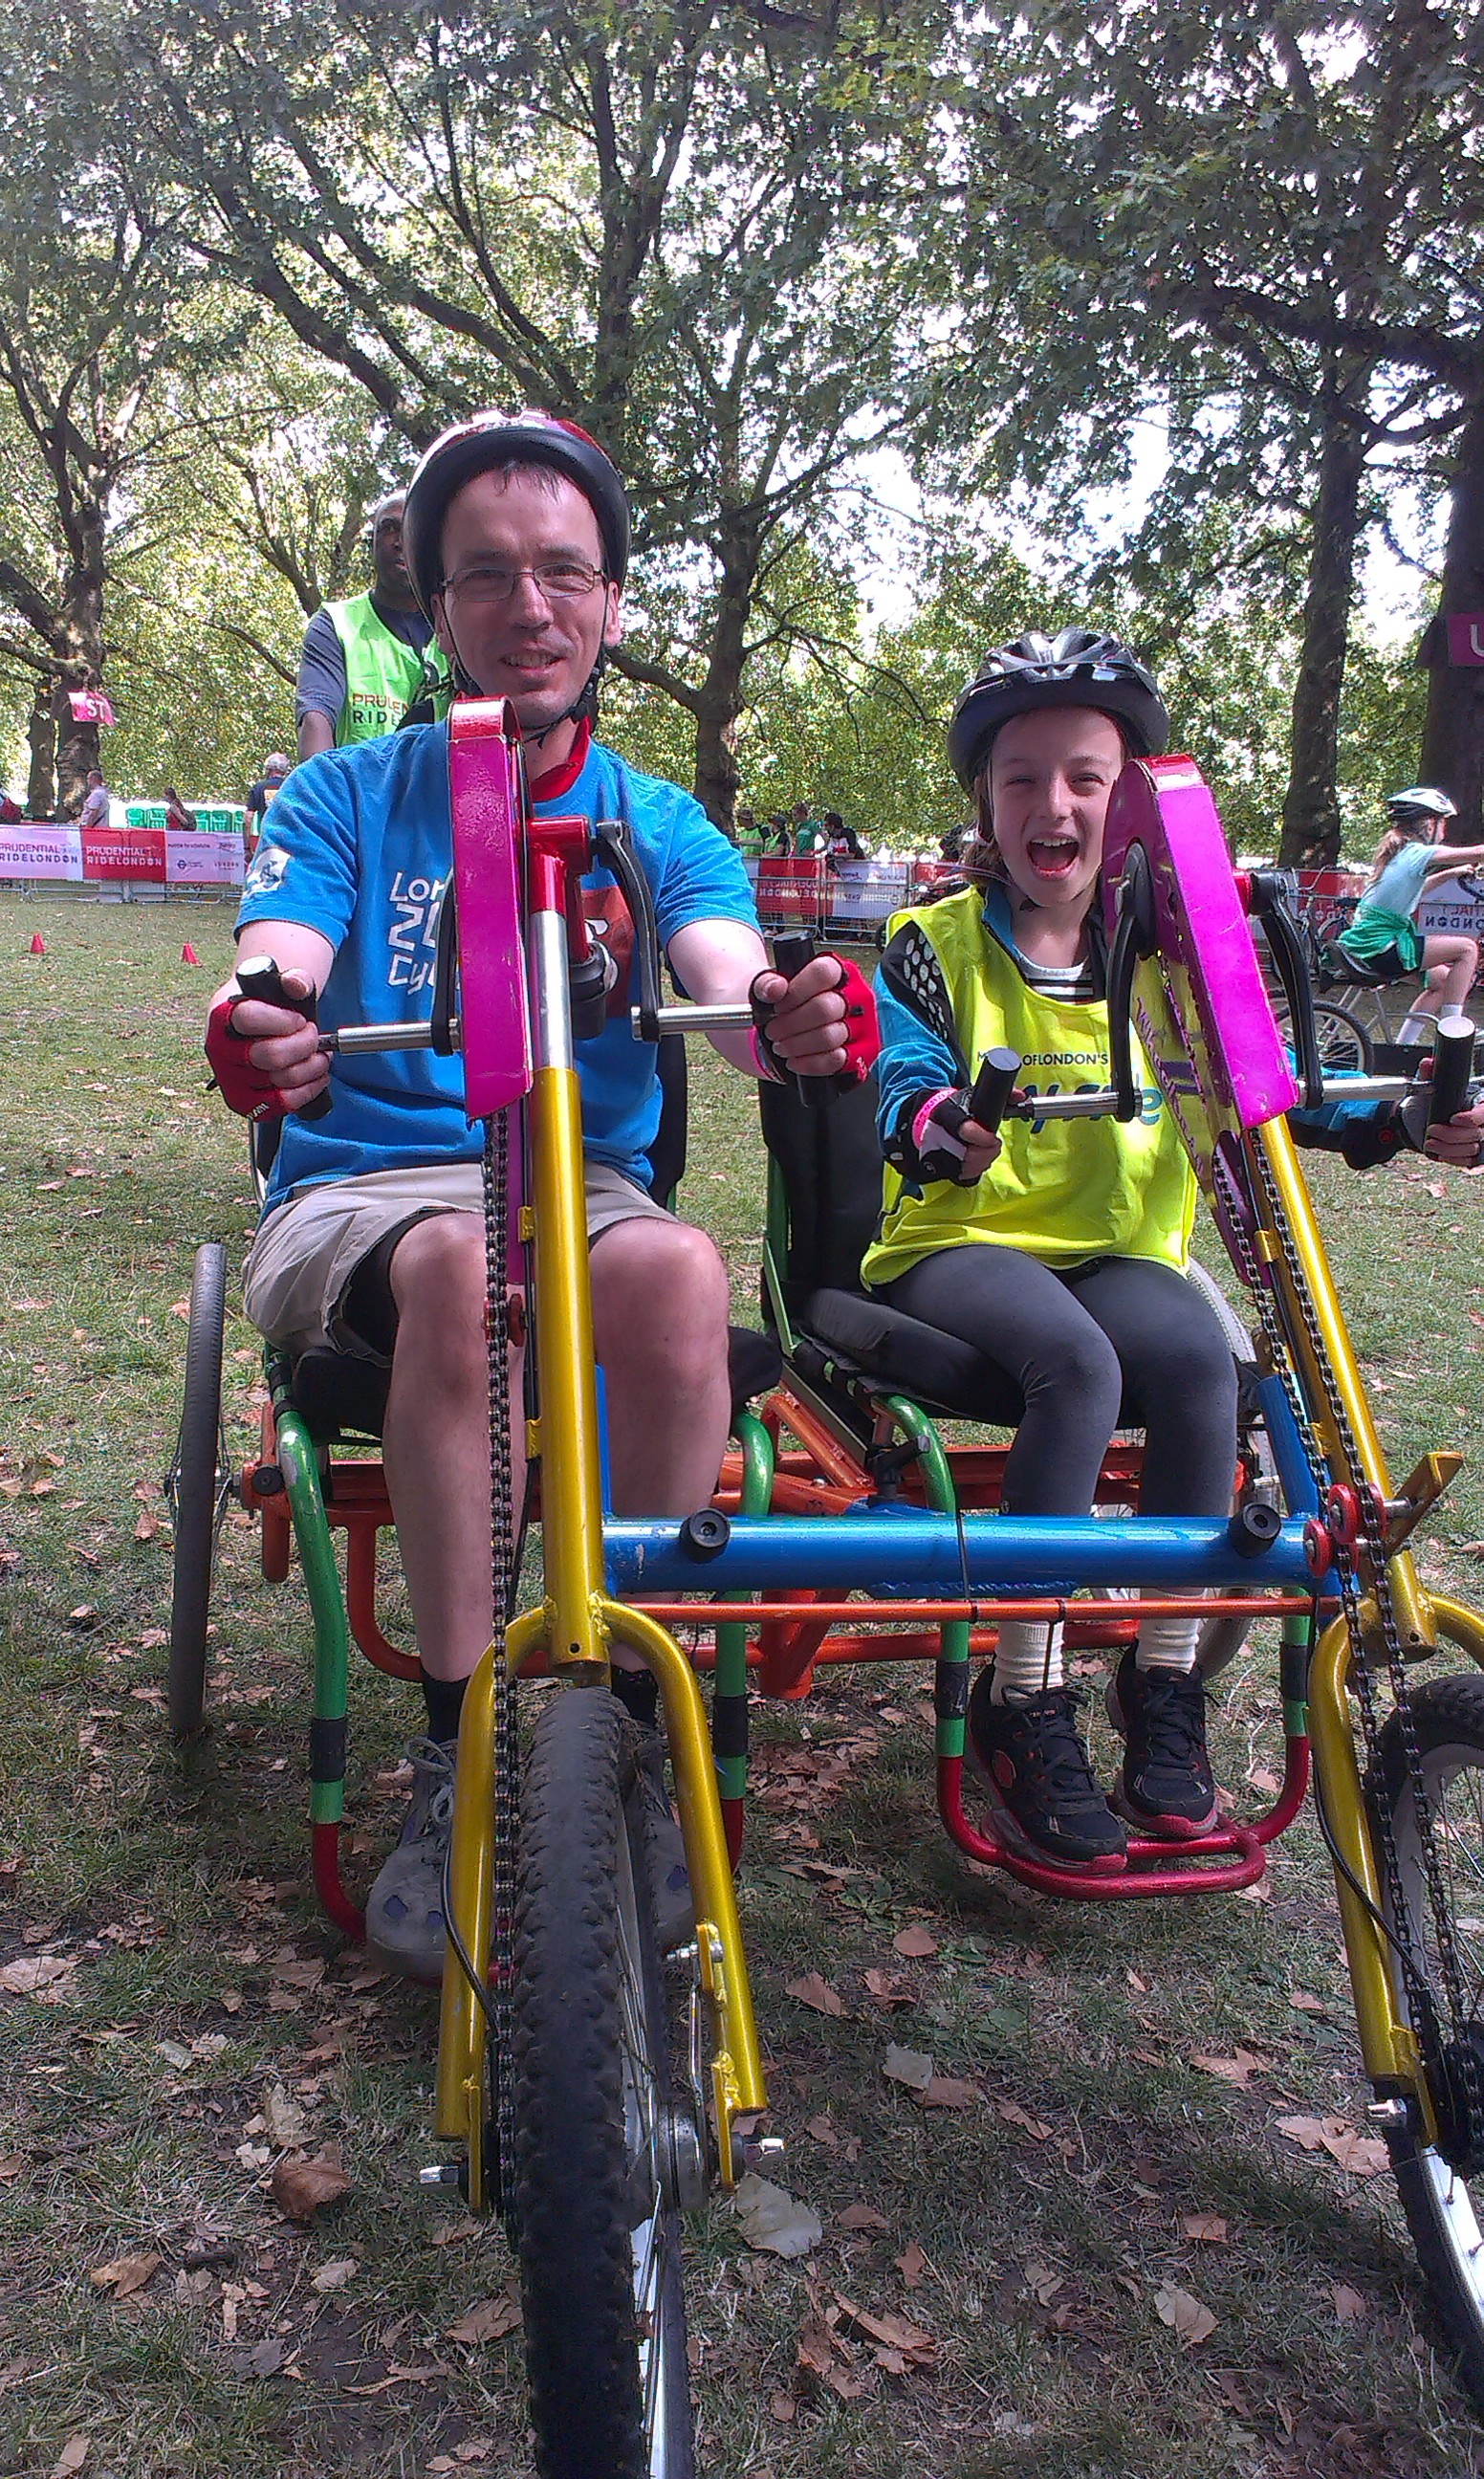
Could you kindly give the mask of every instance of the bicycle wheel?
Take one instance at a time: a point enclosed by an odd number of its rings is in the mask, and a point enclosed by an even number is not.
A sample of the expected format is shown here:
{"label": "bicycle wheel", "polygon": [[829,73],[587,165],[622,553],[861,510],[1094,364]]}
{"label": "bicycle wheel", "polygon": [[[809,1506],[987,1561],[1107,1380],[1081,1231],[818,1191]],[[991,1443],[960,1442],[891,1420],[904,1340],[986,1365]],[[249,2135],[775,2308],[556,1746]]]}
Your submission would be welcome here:
{"label": "bicycle wheel", "polygon": [[[1322,1067],[1325,1074],[1370,1073],[1373,1061],[1372,1032],[1348,1009],[1324,1001],[1315,1001],[1314,1013]],[[1274,1013],[1280,1034],[1292,1051],[1294,1047],[1291,1016],[1286,1004],[1279,1002]]]}
{"label": "bicycle wheel", "polygon": [[678,2204],[683,2162],[700,2178],[694,2123],[674,2109],[636,1732],[612,1696],[598,1686],[570,1688],[548,1701],[538,1724],[523,1787],[514,1930],[513,2100],[515,2126],[515,2199],[536,2465],[540,2479],[691,2479],[694,2474]]}
{"label": "bicycle wheel", "polygon": [[[1400,2197],[1433,2309],[1458,2358],[1462,2378],[1477,2405],[1484,2409],[1484,2127],[1459,2125],[1468,2106],[1457,2093],[1438,2096],[1454,2165],[1416,2119],[1388,2138]],[[1484,1676],[1468,1674],[1426,1682],[1412,1695],[1411,1707],[1466,2002],[1462,2036],[1477,2064],[1476,2083],[1484,2089]],[[1392,1824],[1408,1912],[1446,2022],[1437,1969],[1436,1928],[1428,1899],[1412,1780],[1395,1715],[1387,1721],[1381,1740],[1383,1792]],[[1457,2082],[1458,2045],[1449,2044],[1450,2082]]]}
{"label": "bicycle wheel", "polygon": [[191,1290],[182,1416],[173,1460],[164,1485],[174,1524],[167,1707],[172,1735],[183,1741],[200,1732],[204,1715],[208,1621],[216,1543],[229,1480],[221,1439],[220,1400],[227,1263],[225,1246],[210,1240],[196,1250]]}

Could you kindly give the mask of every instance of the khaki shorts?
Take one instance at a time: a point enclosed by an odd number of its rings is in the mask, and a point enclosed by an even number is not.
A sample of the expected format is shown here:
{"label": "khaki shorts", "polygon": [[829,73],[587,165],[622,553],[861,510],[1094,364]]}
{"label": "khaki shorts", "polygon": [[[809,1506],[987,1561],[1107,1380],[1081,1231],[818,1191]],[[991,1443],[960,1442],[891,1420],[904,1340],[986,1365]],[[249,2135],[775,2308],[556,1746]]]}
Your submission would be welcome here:
{"label": "khaki shorts", "polygon": [[[249,1251],[244,1275],[244,1311],[265,1335],[293,1353],[326,1342],[360,1357],[381,1358],[342,1319],[345,1295],[358,1267],[389,1234],[435,1213],[466,1213],[483,1218],[482,1166],[477,1162],[374,1173],[311,1186],[280,1206],[260,1225]],[[677,1218],[613,1165],[588,1161],[585,1165],[586,1220],[589,1242],[619,1222],[644,1217],[672,1223]]]}

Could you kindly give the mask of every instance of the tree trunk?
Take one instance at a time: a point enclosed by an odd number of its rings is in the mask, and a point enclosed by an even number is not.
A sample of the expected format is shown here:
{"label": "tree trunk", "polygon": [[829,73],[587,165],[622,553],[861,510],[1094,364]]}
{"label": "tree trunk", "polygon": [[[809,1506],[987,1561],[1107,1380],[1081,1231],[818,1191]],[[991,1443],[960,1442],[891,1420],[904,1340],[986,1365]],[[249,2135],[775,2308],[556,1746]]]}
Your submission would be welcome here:
{"label": "tree trunk", "polygon": [[1337,787],[1339,714],[1345,667],[1361,484],[1369,441],[1363,427],[1347,416],[1343,402],[1326,417],[1305,605],[1303,647],[1292,702],[1291,771],[1285,800],[1278,859],[1281,866],[1322,866],[1338,860],[1341,848],[1341,822]]}
{"label": "tree trunk", "polygon": [[746,633],[756,572],[759,543],[751,528],[726,539],[721,549],[722,570],[709,643],[707,668],[697,710],[694,789],[697,799],[723,831],[731,837],[738,784],[736,754],[737,725],[743,707],[742,679],[746,657]]}
{"label": "tree trunk", "polygon": [[[1484,396],[1473,401],[1458,437],[1439,609],[1424,637],[1418,659],[1429,667],[1428,697],[1419,780],[1445,789],[1455,802],[1459,815],[1448,824],[1448,840],[1466,844],[1483,840],[1480,793],[1484,793]],[[1449,659],[1448,617],[1472,620],[1468,650],[1476,659],[1461,663]]]}
{"label": "tree trunk", "polygon": [[49,821],[56,814],[56,725],[52,710],[52,690],[44,680],[38,685],[28,724],[28,740],[30,754],[26,809],[28,817]]}

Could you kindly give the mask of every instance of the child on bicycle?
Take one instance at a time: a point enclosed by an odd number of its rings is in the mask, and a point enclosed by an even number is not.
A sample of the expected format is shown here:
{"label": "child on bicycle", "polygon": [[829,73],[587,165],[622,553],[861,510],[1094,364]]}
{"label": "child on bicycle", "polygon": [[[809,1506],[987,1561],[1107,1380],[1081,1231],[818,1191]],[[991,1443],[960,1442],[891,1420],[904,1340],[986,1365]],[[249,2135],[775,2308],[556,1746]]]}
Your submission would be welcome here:
{"label": "child on bicycle", "polygon": [[[970,887],[894,920],[876,986],[882,1026],[880,1131],[887,1163],[883,1218],[861,1274],[893,1307],[972,1343],[985,1362],[981,1418],[1017,1425],[1005,1469],[1003,1507],[1018,1515],[1086,1516],[1113,1431],[1127,1424],[1145,1431],[1141,1513],[1219,1517],[1230,1509],[1236,1456],[1236,1370],[1213,1308],[1185,1277],[1196,1188],[1171,1119],[1011,1121],[996,1136],[963,1114],[981,1054],[1002,1044],[1022,1055],[1027,1086],[1095,1087],[1110,1083],[1105,948],[1098,890],[1107,803],[1126,758],[1164,752],[1169,722],[1153,677],[1116,641],[1075,627],[1053,639],[1032,633],[991,653],[959,703],[949,730],[950,762],[978,807],[978,839],[964,850]],[[1112,1806],[1091,1774],[1063,1671],[1061,1624],[1008,1621],[970,1699],[969,1746],[1008,1840],[1072,1868],[1122,1865],[1127,1823],[1173,1841],[1204,1833],[1216,1818],[1193,1619],[1147,1616],[1116,1674],[1110,1706],[1126,1741]]]}
{"label": "child on bicycle", "polygon": [[1484,845],[1444,847],[1442,841],[1447,820],[1457,815],[1455,804],[1440,789],[1417,785],[1392,796],[1386,804],[1391,824],[1379,846],[1353,918],[1337,939],[1342,954],[1369,981],[1392,981],[1421,972],[1434,1006],[1416,1005],[1399,1030],[1398,1041],[1419,1043],[1430,1039],[1438,1018],[1461,1009],[1478,966],[1478,942],[1463,933],[1421,933],[1414,919],[1424,893],[1484,862]]}

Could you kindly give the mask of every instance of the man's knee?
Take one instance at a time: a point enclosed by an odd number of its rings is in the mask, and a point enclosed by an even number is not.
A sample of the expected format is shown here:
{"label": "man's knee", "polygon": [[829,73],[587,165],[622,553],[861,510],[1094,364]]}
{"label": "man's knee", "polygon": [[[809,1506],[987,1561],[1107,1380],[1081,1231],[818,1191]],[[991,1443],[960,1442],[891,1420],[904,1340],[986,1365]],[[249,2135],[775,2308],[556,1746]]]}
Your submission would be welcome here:
{"label": "man's knee", "polygon": [[704,1381],[726,1363],[729,1294],[726,1268],[711,1240],[691,1225],[640,1218],[609,1228],[595,1245],[593,1259],[594,1306],[599,1356],[606,1365],[653,1366],[669,1386]]}
{"label": "man's knee", "polygon": [[400,1239],[391,1260],[389,1279],[397,1317],[397,1350],[414,1337],[421,1369],[436,1366],[443,1374],[461,1369],[482,1375],[486,1360],[485,1328],[487,1267],[483,1223],[473,1214],[450,1211],[420,1221]]}

